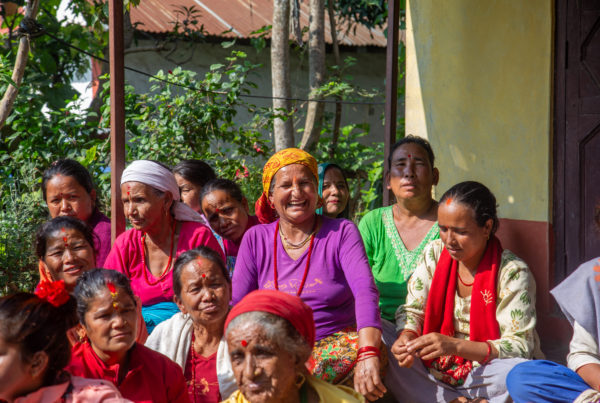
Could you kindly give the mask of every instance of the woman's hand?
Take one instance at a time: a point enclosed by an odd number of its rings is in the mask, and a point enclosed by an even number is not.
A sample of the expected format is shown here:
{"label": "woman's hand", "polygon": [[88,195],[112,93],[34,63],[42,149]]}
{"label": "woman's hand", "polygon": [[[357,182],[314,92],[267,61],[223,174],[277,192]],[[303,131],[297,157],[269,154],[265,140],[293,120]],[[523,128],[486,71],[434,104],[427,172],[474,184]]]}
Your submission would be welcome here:
{"label": "woman's hand", "polygon": [[365,396],[367,400],[374,401],[382,397],[387,391],[380,377],[380,361],[379,357],[375,356],[364,359],[364,360],[357,362],[354,375],[354,387],[357,392]]}
{"label": "woman's hand", "polygon": [[415,357],[419,357],[414,354],[411,354],[407,349],[407,343],[412,340],[416,339],[418,337],[416,333],[406,331],[408,332],[402,332],[398,338],[394,343],[391,349],[391,351],[401,367],[409,368],[413,365]]}
{"label": "woman's hand", "polygon": [[452,355],[458,355],[458,348],[459,339],[437,333],[429,333],[427,334],[406,342],[406,349],[408,353],[417,355],[419,357],[424,360],[431,360],[441,356]]}

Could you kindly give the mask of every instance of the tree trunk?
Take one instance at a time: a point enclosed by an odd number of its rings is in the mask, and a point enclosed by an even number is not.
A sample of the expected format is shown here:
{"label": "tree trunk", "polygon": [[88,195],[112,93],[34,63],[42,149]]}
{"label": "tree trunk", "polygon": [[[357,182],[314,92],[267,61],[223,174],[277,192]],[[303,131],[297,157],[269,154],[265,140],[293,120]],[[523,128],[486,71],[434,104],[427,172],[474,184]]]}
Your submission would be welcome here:
{"label": "tree trunk", "polygon": [[[322,99],[322,97],[315,95],[316,90],[323,85],[325,78],[325,51],[324,28],[324,0],[310,0],[309,45],[309,97],[312,99]],[[300,147],[303,149],[311,149],[318,141],[321,129],[324,107],[324,102],[308,102],[307,113],[304,132]]]}
{"label": "tree trunk", "polygon": [[271,63],[273,102],[273,107],[276,113],[280,115],[286,115],[286,119],[278,118],[274,118],[274,139],[276,152],[277,151],[294,146],[294,138],[293,119],[291,115],[291,100],[281,98],[291,98],[291,89],[289,73],[289,30],[290,0],[273,0],[274,4],[273,15],[271,47]]}
{"label": "tree trunk", "polygon": [[[18,92],[18,88],[21,84],[25,69],[28,59],[30,47],[29,37],[25,35],[20,38],[19,45],[11,79],[17,86],[13,86],[12,84],[8,85],[7,89],[0,103],[0,128],[2,128],[11,112],[15,100]],[[39,0],[29,0],[26,6],[25,17],[35,19],[37,15],[39,7]]]}
{"label": "tree trunk", "polygon": [[[342,64],[337,37],[337,30],[334,12],[333,0],[328,0],[328,14],[332,39],[334,58],[335,63],[338,68],[336,75],[339,75],[339,70]],[[332,142],[329,149],[329,155],[331,159],[333,159],[338,142],[341,122],[342,105],[339,98],[337,99],[335,110],[335,115],[332,136]]]}

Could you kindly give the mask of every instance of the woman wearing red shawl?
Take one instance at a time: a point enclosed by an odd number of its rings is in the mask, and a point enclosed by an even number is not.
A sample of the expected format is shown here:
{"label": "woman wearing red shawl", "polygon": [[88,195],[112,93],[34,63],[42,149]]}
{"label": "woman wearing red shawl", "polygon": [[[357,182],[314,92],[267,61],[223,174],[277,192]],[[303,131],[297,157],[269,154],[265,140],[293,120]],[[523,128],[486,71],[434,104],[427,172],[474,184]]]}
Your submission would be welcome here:
{"label": "woman wearing red shawl", "polygon": [[103,269],[94,269],[85,273],[79,278],[74,293],[77,303],[77,311],[80,321],[86,333],[86,340],[73,346],[71,360],[66,369],[73,375],[89,378],[106,380],[115,384],[124,397],[135,402],[152,403],[189,403],[186,384],[181,367],[163,355],[135,342],[135,337],[137,325],[136,302],[128,279],[118,271]]}
{"label": "woman wearing red shawl", "polygon": [[506,375],[513,366],[526,359],[541,355],[536,331],[535,282],[526,264],[511,252],[503,249],[495,234],[498,224],[495,197],[485,186],[477,182],[463,182],[454,186],[443,195],[439,203],[438,218],[441,240],[432,242],[425,250],[423,258],[409,281],[406,305],[399,306],[396,316],[398,338],[391,349],[400,367],[391,364],[386,382],[398,400],[407,399],[418,402],[445,401],[481,401],[500,402],[511,401],[505,386]]}
{"label": "woman wearing red shawl", "polygon": [[259,289],[274,289],[298,296],[313,310],[316,329],[316,341],[311,368],[313,375],[334,384],[353,385],[357,391],[371,400],[379,399],[386,391],[380,376],[387,357],[380,354],[381,338],[381,323],[378,306],[378,295],[360,234],[356,226],[351,221],[318,215],[315,210],[323,204],[318,194],[318,171],[316,159],[302,149],[289,148],[274,154],[266,163],[263,172],[263,193],[256,205],[257,216],[264,225],[257,225],[249,229],[242,239],[232,280],[234,305],[252,291]]}
{"label": "woman wearing red shawl", "polygon": [[348,387],[332,385],[309,374],[306,367],[316,337],[315,326],[311,308],[296,296],[273,290],[258,290],[250,293],[239,302],[230,312],[225,323],[225,334],[233,370],[239,390],[233,393],[224,403],[273,403],[278,402],[299,403],[353,403],[364,402],[364,397]]}

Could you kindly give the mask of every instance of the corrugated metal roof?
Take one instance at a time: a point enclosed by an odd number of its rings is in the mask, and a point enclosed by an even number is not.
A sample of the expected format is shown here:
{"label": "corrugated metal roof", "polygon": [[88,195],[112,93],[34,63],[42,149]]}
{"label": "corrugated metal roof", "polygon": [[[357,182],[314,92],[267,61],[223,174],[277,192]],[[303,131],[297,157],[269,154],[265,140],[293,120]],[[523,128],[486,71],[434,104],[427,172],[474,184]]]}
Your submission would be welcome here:
{"label": "corrugated metal roof", "polygon": [[[172,31],[175,21],[183,19],[180,13],[178,16],[177,10],[194,8],[200,11],[198,27],[203,25],[205,32],[209,35],[230,38],[249,38],[252,32],[271,24],[273,9],[273,0],[141,0],[139,6],[131,8],[131,20],[138,30],[153,33],[164,33]],[[380,29],[370,30],[364,26],[359,25],[346,34],[346,26],[338,27],[338,40],[341,45],[352,46],[371,46],[386,47],[386,41],[384,30]],[[309,12],[307,2],[301,2],[300,19],[301,27],[308,26]],[[331,44],[331,37],[328,18],[326,12],[325,30],[326,42]]]}

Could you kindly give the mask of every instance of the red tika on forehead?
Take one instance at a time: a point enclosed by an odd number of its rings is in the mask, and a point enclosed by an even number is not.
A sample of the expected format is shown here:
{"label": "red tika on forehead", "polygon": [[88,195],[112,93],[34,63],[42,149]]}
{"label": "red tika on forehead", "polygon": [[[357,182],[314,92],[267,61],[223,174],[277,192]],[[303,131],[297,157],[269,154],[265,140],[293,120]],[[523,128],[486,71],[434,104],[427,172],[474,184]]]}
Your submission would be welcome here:
{"label": "red tika on forehead", "polygon": [[112,294],[116,293],[116,289],[115,285],[111,282],[107,282],[107,287],[110,293]]}
{"label": "red tika on forehead", "polygon": [[446,205],[450,205],[452,203],[453,199],[450,197],[448,198],[447,198],[445,203]]}
{"label": "red tika on forehead", "polygon": [[246,340],[242,340],[241,343],[242,346],[245,347],[249,344],[248,343]]}

